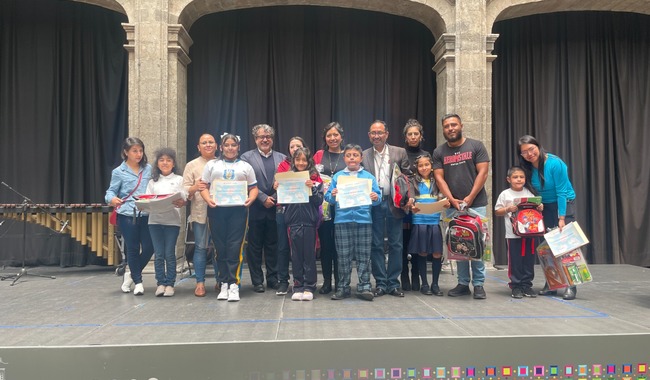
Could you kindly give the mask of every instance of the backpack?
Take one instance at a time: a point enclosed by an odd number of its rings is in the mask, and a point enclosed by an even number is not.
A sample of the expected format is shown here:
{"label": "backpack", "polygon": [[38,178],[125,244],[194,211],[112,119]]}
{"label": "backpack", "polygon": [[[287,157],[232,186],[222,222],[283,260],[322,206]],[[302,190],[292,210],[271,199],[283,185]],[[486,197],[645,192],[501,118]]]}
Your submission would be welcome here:
{"label": "backpack", "polygon": [[467,214],[458,214],[451,219],[446,234],[446,241],[448,250],[451,255],[457,256],[471,260],[478,260],[482,259],[485,246],[486,235],[483,230],[483,224],[480,216],[475,216]]}
{"label": "backpack", "polygon": [[391,192],[391,198],[392,198],[394,207],[398,208],[402,208],[407,203],[409,198],[414,197],[410,182],[409,177],[402,173],[398,165],[394,164],[393,170]]}
{"label": "backpack", "polygon": [[542,212],[537,209],[538,204],[530,202],[523,202],[517,205],[518,210],[510,217],[514,234],[521,237],[543,236],[545,232],[545,227]]}

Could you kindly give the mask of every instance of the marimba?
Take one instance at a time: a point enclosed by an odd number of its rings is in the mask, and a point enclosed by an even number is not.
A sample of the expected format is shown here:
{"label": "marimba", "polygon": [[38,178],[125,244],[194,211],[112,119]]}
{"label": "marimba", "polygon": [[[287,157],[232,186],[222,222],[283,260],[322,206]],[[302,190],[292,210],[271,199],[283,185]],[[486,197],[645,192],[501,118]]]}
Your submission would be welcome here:
{"label": "marimba", "polygon": [[[69,222],[62,232],[68,234],[82,245],[87,246],[98,256],[106,259],[108,265],[118,265],[121,261],[121,254],[114,238],[115,227],[108,222],[109,217],[112,207],[104,204],[28,204],[25,209],[27,222],[38,224],[56,231],[62,230],[60,221]],[[0,204],[0,217],[23,221],[23,204]]]}

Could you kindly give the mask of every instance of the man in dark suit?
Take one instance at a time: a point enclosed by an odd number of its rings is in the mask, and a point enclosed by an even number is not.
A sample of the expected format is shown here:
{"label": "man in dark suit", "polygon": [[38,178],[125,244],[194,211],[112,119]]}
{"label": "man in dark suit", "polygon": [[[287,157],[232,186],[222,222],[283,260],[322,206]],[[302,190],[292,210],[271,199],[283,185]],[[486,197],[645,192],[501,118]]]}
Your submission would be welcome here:
{"label": "man in dark suit", "polygon": [[264,282],[264,274],[262,268],[263,256],[266,266],[266,280],[268,288],[277,289],[276,294],[286,294],[288,285],[283,283],[283,289],[278,288],[277,255],[276,199],[276,193],[273,187],[275,173],[279,164],[287,157],[283,154],[272,150],[275,131],[272,127],[266,124],[260,124],[253,127],[252,132],[257,148],[246,152],[241,155],[241,159],[247,162],[253,167],[257,180],[257,185],[259,192],[257,198],[250,207],[249,214],[249,221],[248,244],[246,255],[251,278],[255,292],[261,293],[265,291]]}
{"label": "man in dark suit", "polygon": [[[382,191],[382,200],[381,204],[372,208],[373,232],[371,254],[372,272],[376,282],[375,297],[387,294],[402,298],[404,294],[400,287],[399,279],[402,269],[402,247],[403,243],[402,220],[406,214],[400,208],[396,208],[391,197],[391,188],[394,165],[398,165],[404,174],[410,174],[410,166],[407,154],[404,148],[386,145],[389,133],[386,123],[380,120],[376,120],[371,124],[368,135],[373,147],[364,151],[362,165],[367,171],[374,175]],[[384,235],[388,237],[388,262],[386,263],[384,251]]]}

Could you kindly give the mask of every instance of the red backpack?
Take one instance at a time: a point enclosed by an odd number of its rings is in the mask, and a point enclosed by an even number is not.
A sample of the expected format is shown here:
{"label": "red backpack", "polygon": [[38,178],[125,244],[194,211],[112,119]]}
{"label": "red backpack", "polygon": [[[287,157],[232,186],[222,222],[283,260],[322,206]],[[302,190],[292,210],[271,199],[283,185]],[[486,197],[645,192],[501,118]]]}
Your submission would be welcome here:
{"label": "red backpack", "polygon": [[543,236],[545,232],[545,228],[542,211],[537,210],[538,204],[529,202],[524,202],[517,205],[518,209],[511,217],[511,220],[514,234],[518,236],[524,237]]}
{"label": "red backpack", "polygon": [[448,250],[451,254],[466,257],[473,260],[478,260],[482,259],[485,246],[485,234],[482,227],[482,221],[480,216],[474,216],[466,214],[459,214],[452,218],[449,224],[446,235],[446,241]]}

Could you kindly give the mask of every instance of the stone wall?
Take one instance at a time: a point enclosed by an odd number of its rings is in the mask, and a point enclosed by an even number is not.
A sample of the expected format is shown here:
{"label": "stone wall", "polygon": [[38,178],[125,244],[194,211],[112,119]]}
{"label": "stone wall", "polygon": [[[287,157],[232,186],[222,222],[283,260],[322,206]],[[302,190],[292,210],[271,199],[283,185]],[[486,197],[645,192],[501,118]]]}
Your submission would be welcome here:
{"label": "stone wall", "polygon": [[[187,31],[197,19],[206,14],[230,10],[266,6],[301,5],[328,6],[376,11],[412,18],[426,26],[437,40],[431,50],[436,62],[433,68],[437,76],[437,106],[438,120],[444,113],[455,112],[462,116],[465,135],[481,140],[491,150],[491,124],[492,62],[496,57],[491,54],[498,35],[490,34],[495,21],[542,13],[589,10],[632,12],[650,15],[650,2],[646,0],[457,0],[191,0],[75,0],[107,8],[125,14],[129,22],[123,25],[127,33],[127,43],[125,47],[129,53],[129,133],[141,137],[149,147],[169,146],[177,150],[180,165],[184,165],[186,158],[187,94],[186,69],[189,62],[189,51],[192,41]],[[491,173],[486,188],[491,189]],[[438,129],[438,141],[444,141]]]}

